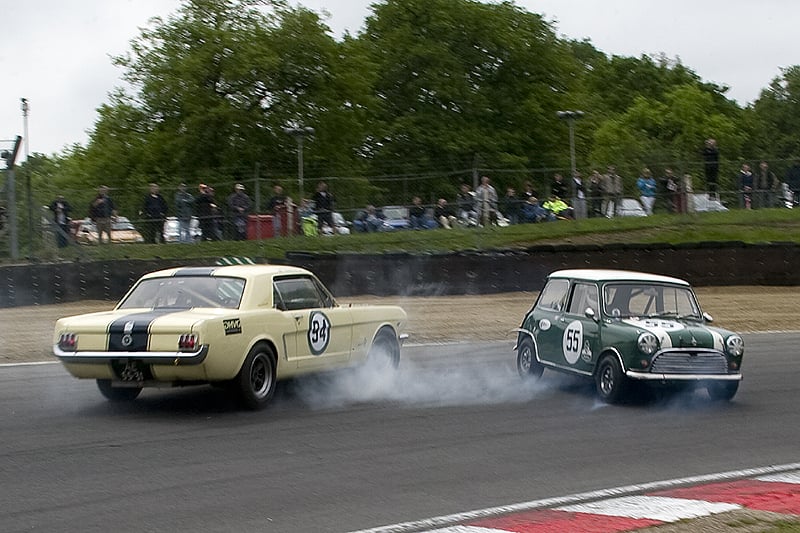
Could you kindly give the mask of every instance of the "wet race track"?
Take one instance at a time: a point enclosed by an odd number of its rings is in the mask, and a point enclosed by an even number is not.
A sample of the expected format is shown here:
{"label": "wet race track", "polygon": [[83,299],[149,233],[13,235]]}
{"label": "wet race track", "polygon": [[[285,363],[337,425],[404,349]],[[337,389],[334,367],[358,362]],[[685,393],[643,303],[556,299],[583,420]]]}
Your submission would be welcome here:
{"label": "wet race track", "polygon": [[512,342],[405,347],[399,373],[391,377],[364,376],[348,372],[284,383],[269,408],[260,412],[240,411],[222,391],[207,387],[179,389],[147,389],[133,405],[113,405],[102,399],[93,382],[73,380],[58,364],[0,367],[0,487],[0,531],[197,531],[343,532],[502,505],[652,481],[794,462],[800,460],[800,357],[797,353],[800,334],[746,334],[745,380],[732,404],[710,403],[703,392],[687,393],[624,406],[605,406],[595,400],[592,385],[548,372],[538,384],[523,384],[516,375]]}

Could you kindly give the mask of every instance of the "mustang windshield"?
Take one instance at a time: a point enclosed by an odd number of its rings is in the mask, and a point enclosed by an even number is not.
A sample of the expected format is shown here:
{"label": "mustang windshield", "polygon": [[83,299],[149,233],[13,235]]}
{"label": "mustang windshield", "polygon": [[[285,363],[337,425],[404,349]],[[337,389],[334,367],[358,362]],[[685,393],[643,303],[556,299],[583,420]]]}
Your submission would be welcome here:
{"label": "mustang windshield", "polygon": [[123,302],[118,305],[118,309],[145,308],[165,308],[186,309],[198,307],[235,309],[239,306],[243,292],[245,280],[238,278],[201,276],[178,276],[148,279],[139,283]]}
{"label": "mustang windshield", "polygon": [[688,287],[671,285],[639,283],[626,283],[624,284],[607,284],[604,288],[604,312],[608,315],[614,317],[648,317],[690,319],[701,320],[700,310],[693,293]]}

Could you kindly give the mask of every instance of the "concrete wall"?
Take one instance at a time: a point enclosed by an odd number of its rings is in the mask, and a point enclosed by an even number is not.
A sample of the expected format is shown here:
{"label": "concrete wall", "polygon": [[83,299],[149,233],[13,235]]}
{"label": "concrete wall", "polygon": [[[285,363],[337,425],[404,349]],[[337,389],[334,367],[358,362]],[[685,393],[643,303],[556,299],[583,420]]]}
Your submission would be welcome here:
{"label": "concrete wall", "polygon": [[[289,253],[283,262],[307,268],[315,272],[337,296],[373,295],[419,295],[474,294],[540,290],[546,275],[552,271],[565,268],[608,268],[636,270],[684,278],[696,286],[727,285],[800,285],[800,246],[793,243],[775,243],[755,244],[709,242],[678,246],[655,244],[588,246],[567,245],[539,246],[523,250],[497,250],[440,254],[387,253],[382,255]],[[164,260],[123,260],[110,262],[38,264],[0,267],[0,307],[47,304],[93,299],[118,300],[143,273],[173,266],[214,264],[215,259],[186,261]]]}

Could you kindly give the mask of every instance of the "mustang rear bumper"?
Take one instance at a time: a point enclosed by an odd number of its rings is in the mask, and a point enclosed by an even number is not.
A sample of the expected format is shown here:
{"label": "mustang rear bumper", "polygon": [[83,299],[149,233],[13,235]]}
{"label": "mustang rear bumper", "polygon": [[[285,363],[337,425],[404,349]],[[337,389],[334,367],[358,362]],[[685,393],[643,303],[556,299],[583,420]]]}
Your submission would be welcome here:
{"label": "mustang rear bumper", "polygon": [[67,352],[60,349],[58,345],[54,345],[53,352],[55,356],[65,363],[98,364],[107,364],[113,361],[128,360],[135,360],[150,364],[172,365],[176,366],[185,365],[200,365],[205,359],[209,350],[209,345],[203,345],[195,352],[151,352],[147,351],[141,352],[131,352],[89,351]]}
{"label": "mustang rear bumper", "polygon": [[626,373],[627,378],[650,381],[738,381],[742,380],[742,374],[686,374],[658,373],[640,372],[628,370]]}

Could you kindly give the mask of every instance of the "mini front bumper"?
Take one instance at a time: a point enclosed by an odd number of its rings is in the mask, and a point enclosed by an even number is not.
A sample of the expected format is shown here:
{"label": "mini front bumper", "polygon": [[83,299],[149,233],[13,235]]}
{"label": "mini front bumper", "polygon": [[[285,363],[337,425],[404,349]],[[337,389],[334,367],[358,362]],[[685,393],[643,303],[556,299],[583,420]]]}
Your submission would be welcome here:
{"label": "mini front bumper", "polygon": [[629,370],[625,373],[628,378],[646,381],[658,381],[665,382],[672,381],[676,382],[679,381],[683,382],[696,381],[742,381],[742,373],[732,374],[691,374],[661,373],[641,372]]}
{"label": "mini front bumper", "polygon": [[167,352],[120,352],[98,351],[86,351],[70,352],[64,351],[56,344],[53,348],[54,355],[64,363],[89,364],[107,364],[113,361],[128,360],[135,360],[150,364],[172,365],[176,366],[185,365],[200,365],[208,355],[209,345],[203,345],[195,352],[179,352],[175,351]]}

